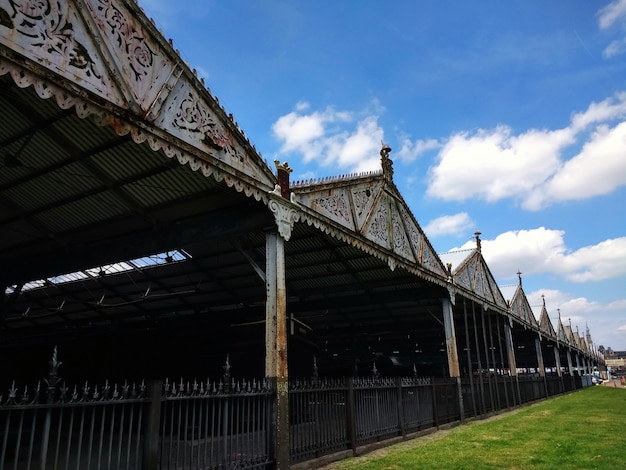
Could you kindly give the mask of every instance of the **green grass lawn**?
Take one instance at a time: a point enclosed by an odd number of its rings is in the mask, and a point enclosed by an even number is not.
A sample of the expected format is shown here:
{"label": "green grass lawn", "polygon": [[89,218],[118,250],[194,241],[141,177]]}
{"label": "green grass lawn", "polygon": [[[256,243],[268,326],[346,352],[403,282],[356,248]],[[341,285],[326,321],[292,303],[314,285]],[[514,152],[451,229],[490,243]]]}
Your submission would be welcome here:
{"label": "green grass lawn", "polygon": [[350,469],[394,470],[415,469],[578,469],[626,469],[626,389],[603,386],[595,386],[584,390],[550,399],[489,420],[477,421],[429,436],[405,442],[362,456],[341,461],[326,467],[333,470]]}

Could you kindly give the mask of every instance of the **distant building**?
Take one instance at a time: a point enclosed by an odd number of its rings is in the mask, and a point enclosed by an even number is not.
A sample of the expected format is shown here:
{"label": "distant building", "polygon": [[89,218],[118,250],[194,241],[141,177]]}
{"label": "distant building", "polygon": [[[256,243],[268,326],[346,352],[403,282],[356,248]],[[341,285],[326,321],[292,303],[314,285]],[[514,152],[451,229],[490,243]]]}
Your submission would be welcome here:
{"label": "distant building", "polygon": [[608,347],[604,352],[605,360],[607,368],[610,368],[614,372],[626,372],[626,351],[615,351]]}

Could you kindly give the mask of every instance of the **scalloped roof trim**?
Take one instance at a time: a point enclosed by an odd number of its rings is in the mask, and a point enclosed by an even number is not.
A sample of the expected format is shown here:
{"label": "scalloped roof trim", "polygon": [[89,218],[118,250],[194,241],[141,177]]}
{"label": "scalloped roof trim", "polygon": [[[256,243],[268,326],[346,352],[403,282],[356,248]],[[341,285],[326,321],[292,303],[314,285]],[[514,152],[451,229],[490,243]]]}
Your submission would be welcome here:
{"label": "scalloped roof trim", "polygon": [[217,182],[224,181],[226,185],[247,196],[266,203],[268,199],[266,188],[259,188],[226,171],[184,151],[179,147],[133,124],[121,120],[108,111],[98,107],[46,80],[42,79],[28,70],[14,66],[0,58],[0,75],[10,74],[15,84],[21,88],[33,87],[38,96],[43,99],[54,98],[59,108],[66,110],[74,107],[78,117],[82,119],[91,117],[99,127],[111,127],[118,136],[123,136],[129,133],[136,144],[141,144],[147,141],[151,150],[156,151],[161,150],[168,158],[175,159],[182,165],[188,165],[192,171],[200,171],[206,177],[212,176]]}

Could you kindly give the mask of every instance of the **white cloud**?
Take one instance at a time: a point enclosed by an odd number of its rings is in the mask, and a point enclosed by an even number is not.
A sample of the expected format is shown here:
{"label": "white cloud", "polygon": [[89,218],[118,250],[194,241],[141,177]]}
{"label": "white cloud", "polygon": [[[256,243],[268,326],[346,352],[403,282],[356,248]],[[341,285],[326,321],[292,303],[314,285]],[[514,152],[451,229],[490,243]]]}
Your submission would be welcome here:
{"label": "white cloud", "polygon": [[479,198],[489,201],[496,201],[504,198],[524,195],[546,180],[548,175],[555,172],[559,165],[559,152],[563,147],[572,142],[572,134],[562,131],[548,131],[532,130],[516,136],[508,126],[500,126],[491,130],[479,130],[476,134],[460,133],[452,136],[440,151],[438,164],[430,168],[427,195],[447,200],[465,200],[471,198]]}
{"label": "white cloud", "polygon": [[599,21],[599,25],[601,29],[606,29],[610,27],[617,21],[622,18],[626,18],[626,0],[615,0],[609,4],[599,10],[598,15]]}
{"label": "white cloud", "polygon": [[564,163],[556,173],[543,185],[537,188],[527,196],[524,207],[536,210],[551,201],[555,202],[562,201],[587,199],[596,196],[610,193],[619,187],[626,184],[626,159],[624,153],[626,146],[626,121],[613,128],[606,126],[599,126],[588,141],[583,147],[579,154]]}
{"label": "white cloud", "polygon": [[[339,166],[352,168],[356,171],[366,171],[380,169],[380,158],[378,154],[383,136],[383,129],[379,126],[376,117],[369,117],[358,123],[356,130],[350,134],[344,134],[340,140],[336,144],[336,149]],[[328,157],[333,159],[333,154]]]}
{"label": "white cloud", "polygon": [[441,145],[436,139],[429,139],[423,140],[419,139],[414,142],[412,142],[408,136],[403,136],[402,141],[401,148],[397,154],[397,158],[408,163],[415,160],[424,153],[430,150],[436,149],[441,147]]}
{"label": "white cloud", "polygon": [[[611,128],[608,123],[626,115],[626,93],[620,93],[601,102],[593,103],[584,111],[573,115],[569,126],[555,130],[531,130],[515,135],[510,127],[501,125],[493,129],[482,129],[473,133],[463,132],[452,135],[445,143],[439,153],[436,165],[430,168],[427,192],[429,196],[451,201],[462,201],[472,198],[482,199],[491,202],[509,198],[519,201],[524,209],[537,210],[554,203],[587,198],[608,193],[626,183],[626,159],[619,152],[626,143],[626,123],[622,122]],[[567,160],[563,157],[564,150],[576,143],[581,137],[588,137],[587,141],[577,155]],[[599,178],[594,180],[589,175]]]}
{"label": "white cloud", "polygon": [[308,109],[308,103],[300,102],[296,106],[297,110],[280,117],[272,126],[273,135],[282,143],[279,154],[300,153],[303,157],[305,162],[315,161],[322,166],[335,165],[339,168],[345,168],[356,172],[381,170],[379,152],[384,133],[375,115],[369,115],[355,123],[352,113],[337,111],[330,107],[322,112],[314,111],[307,114],[302,113]]}
{"label": "white cloud", "polygon": [[626,115],[626,92],[620,92],[598,103],[592,102],[585,111],[573,114],[571,120],[571,130],[576,133],[584,130],[590,125],[604,122],[623,117]]}
{"label": "white cloud", "polygon": [[563,265],[563,269],[568,279],[577,282],[595,281],[606,279],[615,278],[626,274],[626,237],[606,240],[596,245],[581,248],[573,253],[565,255],[562,261]]}
{"label": "white cloud", "polygon": [[623,349],[626,345],[626,336],[620,332],[626,330],[626,326],[623,322],[626,315],[626,299],[609,303],[605,303],[588,299],[557,290],[545,289],[539,289],[526,295],[537,319],[539,319],[542,303],[545,299],[546,308],[552,324],[555,329],[557,328],[559,311],[561,315],[561,320],[564,325],[569,325],[571,321],[573,331],[578,331],[581,336],[586,337],[587,328],[589,328],[592,340],[596,347],[600,345],[611,346],[615,349]]}
{"label": "white cloud", "polygon": [[433,220],[426,225],[423,229],[429,238],[449,234],[456,235],[467,231],[467,229],[471,227],[473,223],[469,216],[466,212],[462,212],[453,215],[443,216]]}
{"label": "white cloud", "polygon": [[310,108],[310,104],[307,102],[303,101],[299,101],[296,105],[295,107],[296,111],[304,111]]}
{"label": "white cloud", "polygon": [[306,116],[300,115],[294,112],[288,114],[280,117],[274,124],[272,128],[275,135],[283,141],[282,150],[284,152],[300,149],[308,145],[315,139],[324,135],[324,123],[327,118],[323,114],[317,113]]}
{"label": "white cloud", "polygon": [[603,52],[603,56],[608,59],[626,52],[626,39],[621,40],[614,40],[605,48]]}
{"label": "white cloud", "polygon": [[[599,10],[598,15],[599,27],[603,30],[607,30],[616,23],[622,23],[622,32],[625,28],[626,24],[626,0],[616,0]],[[607,47],[603,50],[603,56],[608,59],[626,52],[626,38],[622,37],[622,38],[611,41]]]}
{"label": "white cloud", "polygon": [[[545,273],[560,275],[573,282],[599,281],[626,275],[626,237],[606,240],[598,244],[584,247],[571,252],[565,244],[563,231],[540,228],[535,229],[504,232],[492,240],[482,240],[482,254],[496,278],[511,279],[517,270],[526,275]],[[460,249],[473,248],[475,242],[468,242]]]}
{"label": "white cloud", "polygon": [[[482,254],[488,264],[490,269],[495,277],[506,279],[514,277],[516,271],[520,271],[526,275],[548,272],[553,272],[556,263],[562,259],[566,252],[566,248],[563,240],[564,232],[557,230],[551,230],[542,227],[530,230],[509,231],[501,234],[492,240],[485,239],[481,240]],[[473,241],[465,244],[461,249],[473,248],[475,245]]]}

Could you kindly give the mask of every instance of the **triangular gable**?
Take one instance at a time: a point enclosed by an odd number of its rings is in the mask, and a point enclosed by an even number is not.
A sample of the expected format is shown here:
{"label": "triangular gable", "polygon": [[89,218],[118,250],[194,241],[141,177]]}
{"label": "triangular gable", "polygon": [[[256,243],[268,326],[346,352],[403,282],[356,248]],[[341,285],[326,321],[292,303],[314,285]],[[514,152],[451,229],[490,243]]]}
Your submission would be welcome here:
{"label": "triangular gable", "polygon": [[[101,113],[109,117],[100,121],[110,123],[119,134],[131,130],[128,126],[136,126],[133,137],[147,131],[160,137],[150,143],[154,149],[163,148],[168,156],[177,155],[183,164],[191,160],[168,148],[174,136],[197,150],[196,154],[204,163],[224,169],[231,168],[247,176],[248,183],[272,189],[276,181],[272,171],[256,152],[232,119],[147,18],[134,0],[58,0],[54,2],[34,2],[26,9],[9,0],[0,0],[0,47],[16,52],[28,59],[19,65],[2,58],[14,55],[0,53],[0,73],[11,72],[16,83],[22,87],[34,85],[41,97],[56,95],[57,101],[70,102],[78,108],[78,104],[67,100],[67,94],[84,97],[94,108],[90,112],[80,109],[81,117],[93,113]],[[23,66],[32,71],[33,77],[25,77]],[[127,122],[122,125],[117,119],[121,114]],[[194,162],[191,168],[200,169],[200,162]],[[206,175],[211,170],[203,169]]]}
{"label": "triangular gable", "polygon": [[557,336],[560,341],[565,343],[570,345],[570,341],[565,328],[562,322],[560,315],[559,315],[557,327]]}
{"label": "triangular gable", "polygon": [[512,315],[518,318],[527,324],[538,327],[538,325],[526,296],[520,283],[518,284],[512,297],[509,301],[509,305]]}
{"label": "triangular gable", "polygon": [[566,339],[567,343],[571,346],[576,346],[576,344],[572,330],[570,325],[564,325],[563,329]]}
{"label": "triangular gable", "polygon": [[402,198],[393,185],[389,184],[382,173],[367,173],[313,181],[296,182],[290,186],[294,201],[339,225],[359,234],[381,247],[412,263],[418,264],[442,277],[447,276],[444,267]]}
{"label": "triangular gable", "polygon": [[446,267],[452,272],[454,283],[468,290],[472,290],[471,288],[472,282],[469,273],[472,269],[463,269],[465,264],[470,263],[474,260],[474,254],[476,250],[472,249],[470,250],[459,250],[439,254],[440,258]]}
{"label": "triangular gable", "polygon": [[556,332],[551,322],[544,302],[540,315],[539,322],[539,327],[542,332],[547,336],[554,338],[556,338]]}
{"label": "triangular gable", "polygon": [[572,333],[575,345],[580,349],[584,349],[584,347],[583,340],[578,331],[578,327],[576,330],[577,331]]}
{"label": "triangular gable", "polygon": [[455,284],[459,285],[475,293],[482,298],[489,302],[506,309],[507,305],[505,300],[482,255],[478,249],[468,251],[466,250],[441,254],[440,257],[447,266],[450,263]]}

